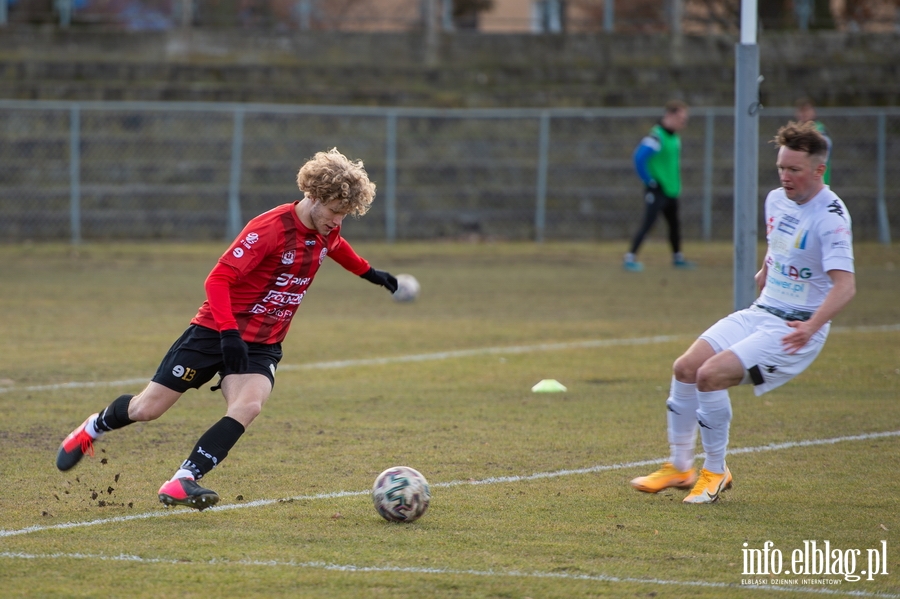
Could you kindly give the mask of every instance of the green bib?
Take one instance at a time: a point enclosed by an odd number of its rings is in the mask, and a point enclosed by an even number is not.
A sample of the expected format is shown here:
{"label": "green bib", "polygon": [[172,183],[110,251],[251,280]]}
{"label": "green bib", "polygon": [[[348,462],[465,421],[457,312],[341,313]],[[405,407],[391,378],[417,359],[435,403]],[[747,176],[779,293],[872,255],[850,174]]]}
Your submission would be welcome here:
{"label": "green bib", "polygon": [[658,123],[650,130],[650,136],[660,141],[660,151],[650,157],[647,164],[648,171],[661,188],[663,193],[668,197],[677,198],[681,192],[680,159],[681,140],[677,134],[669,132]]}

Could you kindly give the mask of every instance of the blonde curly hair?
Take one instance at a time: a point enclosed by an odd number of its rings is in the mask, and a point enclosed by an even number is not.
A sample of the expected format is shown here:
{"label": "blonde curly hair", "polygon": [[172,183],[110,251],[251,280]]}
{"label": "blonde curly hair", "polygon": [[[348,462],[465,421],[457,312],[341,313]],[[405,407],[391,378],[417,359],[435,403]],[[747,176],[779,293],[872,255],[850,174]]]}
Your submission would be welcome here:
{"label": "blonde curly hair", "polygon": [[335,147],[326,152],[317,152],[314,157],[301,167],[297,175],[297,182],[299,189],[309,196],[327,204],[338,200],[339,211],[355,216],[362,216],[367,212],[375,196],[376,185],[371,182],[361,160],[352,161],[341,153]]}

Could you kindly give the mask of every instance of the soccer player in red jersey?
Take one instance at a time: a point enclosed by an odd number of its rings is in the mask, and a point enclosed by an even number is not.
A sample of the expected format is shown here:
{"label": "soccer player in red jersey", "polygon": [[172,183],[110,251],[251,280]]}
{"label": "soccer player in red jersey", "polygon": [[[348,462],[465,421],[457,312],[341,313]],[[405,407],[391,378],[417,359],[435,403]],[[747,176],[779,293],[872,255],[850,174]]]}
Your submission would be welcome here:
{"label": "soccer player in red jersey", "polygon": [[361,216],[367,212],[375,195],[375,186],[370,180],[361,161],[352,161],[335,149],[317,154],[298,171],[297,182],[304,199],[277,207],[251,220],[208,275],[205,285],[207,297],[187,329],[169,350],[147,387],[137,395],[121,395],[102,411],[91,416],[63,440],[57,455],[57,467],[64,472],[74,467],[85,454],[93,455],[93,442],[106,432],[137,422],[158,419],[190,388],[199,388],[218,374],[219,382],[213,389],[221,389],[227,404],[226,415],[200,437],[189,456],[157,493],[162,504],[182,505],[202,510],[218,503],[218,494],[196,483],[225,458],[259,412],[272,391],[276,367],[282,357],[281,344],[306,292],[327,255],[349,271],[393,293],[398,288],[395,276],[372,268],[340,235],[341,222],[348,215]]}

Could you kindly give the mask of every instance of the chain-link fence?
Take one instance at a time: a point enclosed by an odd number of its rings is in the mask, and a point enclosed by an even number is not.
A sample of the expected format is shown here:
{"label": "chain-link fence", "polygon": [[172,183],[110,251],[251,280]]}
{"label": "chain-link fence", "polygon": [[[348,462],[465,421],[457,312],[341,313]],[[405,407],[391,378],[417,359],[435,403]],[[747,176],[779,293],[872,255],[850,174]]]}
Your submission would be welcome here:
{"label": "chain-link fence", "polygon": [[[391,240],[474,237],[497,239],[623,239],[631,235],[642,214],[642,188],[631,163],[634,148],[660,115],[660,109],[502,109],[461,110],[182,103],[0,101],[0,231],[3,241],[133,239],[231,239],[250,217],[301,196],[294,183],[297,170],[314,152],[336,147],[353,159],[362,159],[379,190],[375,205],[366,217],[344,224],[354,238]],[[834,141],[832,187],[850,207],[857,239],[887,242],[900,233],[900,108],[831,108],[818,111]],[[731,239],[733,227],[733,108],[692,108],[689,126],[683,133],[681,215],[686,239]],[[775,149],[768,141],[794,113],[788,109],[764,109],[759,121],[759,196],[779,185],[774,165]]]}

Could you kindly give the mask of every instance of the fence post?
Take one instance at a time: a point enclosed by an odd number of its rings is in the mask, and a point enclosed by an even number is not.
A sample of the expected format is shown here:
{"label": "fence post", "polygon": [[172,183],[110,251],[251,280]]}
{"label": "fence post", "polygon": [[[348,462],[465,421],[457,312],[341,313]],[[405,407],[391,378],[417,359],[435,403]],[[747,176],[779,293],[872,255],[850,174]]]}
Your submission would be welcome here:
{"label": "fence post", "polygon": [[387,112],[386,126],[385,171],[386,188],[385,201],[385,218],[386,242],[393,243],[396,239],[397,234],[396,191],[396,142],[397,112],[392,110]]}
{"label": "fence post", "polygon": [[886,158],[886,117],[884,112],[879,112],[877,122],[877,196],[876,200],[878,220],[879,238],[880,243],[888,245],[891,243],[890,228],[885,199],[885,180]]}
{"label": "fence post", "polygon": [[757,232],[758,198],[759,112],[759,46],[755,43],[741,43],[736,45],[735,126],[734,152],[735,158],[734,181],[734,275],[733,279],[734,299],[734,309],[739,310],[748,307],[756,296],[757,291],[754,280],[754,275],[758,267],[757,252],[758,236]]}
{"label": "fence post", "polygon": [[71,105],[70,115],[70,214],[71,243],[76,246],[82,242],[80,199],[80,105],[76,103]]}
{"label": "fence post", "polygon": [[226,232],[227,242],[235,239],[242,229],[240,198],[240,180],[242,165],[243,127],[244,111],[239,108],[235,110],[234,117],[231,164],[230,171],[228,224]]}
{"label": "fence post", "polygon": [[190,28],[193,22],[193,0],[182,0],[181,3],[180,25],[184,28]]}
{"label": "fence post", "polygon": [[67,28],[70,26],[74,9],[74,0],[56,0],[55,7],[59,14],[59,25],[63,28]]}
{"label": "fence post", "polygon": [[441,12],[442,30],[445,32],[452,32],[455,30],[455,26],[453,16],[453,0],[442,0],[441,5]]}
{"label": "fence post", "polygon": [[614,0],[604,0],[604,31],[607,33],[614,33],[614,25],[615,5]]}
{"label": "fence post", "polygon": [[712,110],[708,110],[706,116],[704,160],[703,191],[702,212],[702,239],[707,242],[711,240],[712,216],[712,194],[714,135],[714,128],[715,116]]}
{"label": "fence post", "polygon": [[540,243],[544,241],[545,228],[546,222],[546,207],[548,162],[550,126],[550,114],[546,111],[542,111],[540,116],[539,139],[539,152],[537,170],[537,192],[535,216],[535,241]]}

